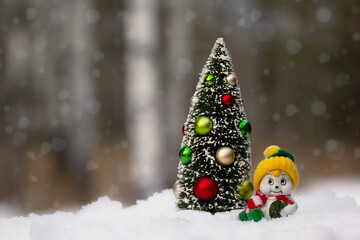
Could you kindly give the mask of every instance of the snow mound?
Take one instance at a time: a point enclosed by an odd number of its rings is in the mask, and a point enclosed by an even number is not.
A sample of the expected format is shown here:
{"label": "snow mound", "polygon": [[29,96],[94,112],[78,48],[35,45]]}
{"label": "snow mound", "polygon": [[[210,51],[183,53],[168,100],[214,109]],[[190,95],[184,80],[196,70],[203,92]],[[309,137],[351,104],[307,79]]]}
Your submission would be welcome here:
{"label": "snow mound", "polygon": [[8,219],[0,219],[0,240],[28,240],[32,239],[39,240],[89,240],[154,239],[158,240],[167,239],[192,239],[197,240],[208,239],[249,239],[253,240],[260,239],[340,239],[344,240],[351,239],[360,239],[360,209],[355,200],[349,197],[341,198],[336,196],[334,192],[328,190],[320,192],[315,195],[293,195],[299,206],[298,211],[293,215],[286,218],[276,219],[269,221],[263,220],[257,223],[253,222],[240,222],[237,218],[239,210],[223,213],[210,214],[206,212],[190,211],[180,211],[176,209],[172,190],[166,190],[155,194],[147,200],[139,201],[133,207],[123,208],[121,202],[113,201],[106,197],[99,198],[96,202],[89,204],[76,213],[57,212],[50,215],[41,215],[31,214],[26,217],[16,217]]}

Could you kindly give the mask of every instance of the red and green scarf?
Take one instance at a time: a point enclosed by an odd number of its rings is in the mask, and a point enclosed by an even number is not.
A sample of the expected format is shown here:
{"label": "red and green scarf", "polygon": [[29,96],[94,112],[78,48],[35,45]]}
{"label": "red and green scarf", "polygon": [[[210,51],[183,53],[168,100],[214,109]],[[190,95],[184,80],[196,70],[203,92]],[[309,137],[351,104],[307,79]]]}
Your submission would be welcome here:
{"label": "red and green scarf", "polygon": [[276,196],[270,195],[268,196],[262,193],[258,190],[257,190],[255,194],[248,200],[247,204],[247,208],[245,212],[246,216],[250,211],[254,209],[259,208],[265,204],[268,199],[278,200],[291,205],[295,203],[293,201],[289,199],[290,195],[282,195]]}

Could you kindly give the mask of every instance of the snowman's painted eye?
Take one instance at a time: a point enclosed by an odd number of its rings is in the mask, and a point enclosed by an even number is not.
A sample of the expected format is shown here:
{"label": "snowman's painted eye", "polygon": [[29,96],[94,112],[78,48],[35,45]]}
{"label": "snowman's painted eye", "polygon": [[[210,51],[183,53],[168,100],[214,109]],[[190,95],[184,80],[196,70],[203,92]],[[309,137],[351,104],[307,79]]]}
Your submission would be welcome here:
{"label": "snowman's painted eye", "polygon": [[281,179],[281,185],[286,185],[287,182],[285,178]]}
{"label": "snowman's painted eye", "polygon": [[274,183],[273,179],[271,178],[269,178],[268,183],[269,185],[273,185]]}

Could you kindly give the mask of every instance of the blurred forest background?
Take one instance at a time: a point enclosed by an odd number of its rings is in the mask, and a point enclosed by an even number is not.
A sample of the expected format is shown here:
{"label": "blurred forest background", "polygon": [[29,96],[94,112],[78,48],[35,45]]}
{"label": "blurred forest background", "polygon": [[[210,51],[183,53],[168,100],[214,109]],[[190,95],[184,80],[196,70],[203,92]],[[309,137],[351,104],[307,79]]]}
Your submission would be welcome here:
{"label": "blurred forest background", "polygon": [[253,127],[251,137],[254,169],[263,156],[264,147],[276,143],[295,155],[301,178],[300,188],[305,188],[318,179],[352,176],[359,176],[360,170],[360,78],[360,2],[355,0],[344,1],[304,0],[263,1],[243,0],[190,1],[160,0],[26,0],[0,0],[0,201],[6,210],[20,214],[73,208],[92,201],[103,195],[131,204],[164,188],[171,188],[176,179],[179,149],[182,137],[182,129],[201,70],[217,37],[224,37],[235,67],[244,100],[247,116]]}

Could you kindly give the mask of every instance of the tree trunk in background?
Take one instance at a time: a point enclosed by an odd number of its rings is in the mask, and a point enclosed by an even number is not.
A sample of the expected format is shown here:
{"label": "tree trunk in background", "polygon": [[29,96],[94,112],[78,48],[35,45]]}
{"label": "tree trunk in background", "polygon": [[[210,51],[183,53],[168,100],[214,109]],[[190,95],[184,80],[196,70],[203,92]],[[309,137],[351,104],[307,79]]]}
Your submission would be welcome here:
{"label": "tree trunk in background", "polygon": [[130,151],[129,157],[131,172],[131,179],[134,184],[136,195],[141,198],[145,197],[151,194],[156,190],[160,190],[162,180],[160,166],[165,150],[163,148],[163,131],[161,125],[161,103],[160,98],[161,90],[159,85],[158,58],[157,54],[158,50],[158,0],[149,1],[145,0],[132,0],[128,2],[128,16],[126,20],[125,34],[126,48],[125,58],[126,74],[125,72],[126,80],[125,87],[126,91],[127,125]]}
{"label": "tree trunk in background", "polygon": [[[73,189],[79,198],[85,199],[88,188],[84,188],[85,181],[88,163],[93,153],[96,143],[96,114],[100,109],[100,104],[95,98],[96,92],[94,79],[91,75],[92,59],[94,44],[94,38],[92,33],[94,21],[99,17],[92,7],[92,1],[80,0],[75,2],[69,0],[49,2],[42,0],[33,0],[22,4],[2,3],[1,10],[5,9],[6,13],[1,15],[1,22],[11,22],[15,13],[19,15],[18,24],[8,29],[1,36],[2,47],[5,51],[6,65],[1,72],[7,80],[0,84],[5,87],[5,101],[11,110],[6,115],[6,125],[12,128],[10,143],[13,145],[8,148],[8,174],[7,178],[13,185],[4,191],[14,192],[13,199],[20,199],[24,209],[29,209],[38,207],[43,203],[34,199],[41,198],[33,186],[48,187],[41,177],[41,171],[33,168],[32,160],[36,161],[46,154],[49,161],[44,171],[50,172],[54,168],[61,173],[57,177],[70,184],[65,185],[67,190]],[[72,201],[69,192],[63,193],[68,202]],[[57,164],[52,164],[51,160],[54,155],[58,157]],[[25,119],[25,127],[19,126],[20,119]],[[44,143],[47,149],[45,153],[41,151]],[[51,178],[48,183],[49,187],[51,183]]]}
{"label": "tree trunk in background", "polygon": [[190,9],[191,1],[171,1],[171,5],[168,11],[169,23],[166,27],[168,34],[166,39],[167,43],[166,56],[167,61],[165,65],[166,77],[166,84],[167,88],[166,95],[167,103],[166,107],[167,111],[165,116],[168,118],[167,135],[167,152],[170,156],[167,156],[167,161],[162,165],[166,166],[164,171],[166,183],[174,181],[176,177],[176,168],[179,160],[178,155],[179,150],[182,137],[182,127],[185,121],[188,108],[190,104],[190,99],[184,98],[185,88],[187,88],[189,81],[197,82],[196,80],[189,77],[193,67],[192,46],[190,35],[192,31],[192,23],[187,22],[187,18],[194,18],[195,13]]}
{"label": "tree trunk in background", "polygon": [[[92,9],[92,1],[83,0],[75,2],[67,1],[53,2],[57,6],[52,8],[50,27],[49,46],[53,52],[49,57],[53,59],[49,62],[58,63],[56,66],[52,66],[54,73],[53,83],[50,87],[55,96],[48,96],[52,99],[51,114],[54,120],[53,124],[59,124],[58,131],[59,138],[51,140],[56,153],[56,144],[61,149],[61,137],[66,141],[66,149],[65,153],[67,162],[65,167],[70,174],[79,181],[87,175],[87,166],[91,159],[96,143],[96,114],[100,112],[101,105],[96,99],[96,90],[94,77],[91,75],[92,69],[92,58],[94,50],[93,33],[94,24],[99,17],[98,13]],[[86,184],[85,179],[82,183]]]}

